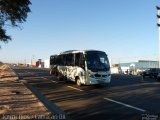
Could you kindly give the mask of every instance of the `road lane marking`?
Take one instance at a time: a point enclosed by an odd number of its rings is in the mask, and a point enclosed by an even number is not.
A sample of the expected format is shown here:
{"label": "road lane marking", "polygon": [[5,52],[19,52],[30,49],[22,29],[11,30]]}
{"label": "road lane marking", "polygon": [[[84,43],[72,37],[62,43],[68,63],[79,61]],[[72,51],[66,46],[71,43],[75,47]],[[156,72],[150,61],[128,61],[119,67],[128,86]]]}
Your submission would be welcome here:
{"label": "road lane marking", "polygon": [[104,98],[104,99],[109,101],[112,102],[122,105],[126,107],[128,107],[142,112],[146,112],[146,110],[140,108],[127,104],[117,101],[113,100],[109,98]]}
{"label": "road lane marking", "polygon": [[66,86],[68,87],[79,91],[83,91],[83,90],[70,86]]}

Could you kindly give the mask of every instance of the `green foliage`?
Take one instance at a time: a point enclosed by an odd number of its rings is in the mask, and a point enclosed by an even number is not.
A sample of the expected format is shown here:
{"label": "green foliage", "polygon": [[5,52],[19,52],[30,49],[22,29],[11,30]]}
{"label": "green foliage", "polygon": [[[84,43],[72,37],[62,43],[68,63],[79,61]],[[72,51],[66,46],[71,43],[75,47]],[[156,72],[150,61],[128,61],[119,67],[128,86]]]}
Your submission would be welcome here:
{"label": "green foliage", "polygon": [[20,23],[22,23],[26,21],[27,15],[31,10],[30,11],[29,5],[31,4],[30,0],[0,0],[0,41],[2,41],[6,43],[10,40],[11,40],[11,37],[10,36],[6,34],[6,30],[3,28],[7,25],[9,25],[13,27],[18,27]]}

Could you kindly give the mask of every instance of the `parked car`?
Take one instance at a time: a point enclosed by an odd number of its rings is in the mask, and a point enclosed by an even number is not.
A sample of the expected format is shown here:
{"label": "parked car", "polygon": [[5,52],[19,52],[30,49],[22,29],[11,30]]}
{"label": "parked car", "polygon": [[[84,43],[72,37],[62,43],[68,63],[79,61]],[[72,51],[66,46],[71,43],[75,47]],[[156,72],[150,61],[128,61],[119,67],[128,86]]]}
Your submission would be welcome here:
{"label": "parked car", "polygon": [[157,80],[160,81],[160,72],[157,76]]}
{"label": "parked car", "polygon": [[159,73],[160,73],[160,69],[158,68],[149,68],[151,69],[147,69],[142,72],[141,75],[143,75],[143,77],[149,76],[151,78],[152,77],[157,78]]}
{"label": "parked car", "polygon": [[149,70],[147,69],[137,69],[137,75],[142,75],[142,74],[145,70]]}
{"label": "parked car", "polygon": [[151,77],[151,70],[149,69],[147,69],[143,71],[142,70],[141,75],[144,77],[148,76]]}

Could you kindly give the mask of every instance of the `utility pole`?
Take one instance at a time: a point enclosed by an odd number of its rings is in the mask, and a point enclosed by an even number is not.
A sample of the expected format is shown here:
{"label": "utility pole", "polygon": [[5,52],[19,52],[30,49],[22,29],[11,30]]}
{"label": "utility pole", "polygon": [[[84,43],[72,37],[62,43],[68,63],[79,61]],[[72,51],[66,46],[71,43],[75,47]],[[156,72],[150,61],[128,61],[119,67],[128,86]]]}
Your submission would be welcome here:
{"label": "utility pole", "polygon": [[158,6],[156,6],[157,10],[157,15],[158,23],[157,21],[158,31],[158,51],[159,49],[158,54],[158,66],[160,69],[160,7]]}
{"label": "utility pole", "polygon": [[24,64],[26,67],[26,59],[24,59]]}
{"label": "utility pole", "polygon": [[32,55],[31,62],[31,67],[33,67],[34,57],[34,55]]}

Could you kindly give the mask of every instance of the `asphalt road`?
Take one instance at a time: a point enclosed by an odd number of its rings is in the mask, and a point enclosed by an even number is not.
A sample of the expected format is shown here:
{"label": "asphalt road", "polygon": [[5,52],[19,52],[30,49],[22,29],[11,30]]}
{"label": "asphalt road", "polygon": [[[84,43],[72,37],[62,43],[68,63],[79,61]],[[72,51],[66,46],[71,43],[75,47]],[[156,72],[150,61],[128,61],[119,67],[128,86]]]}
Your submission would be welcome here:
{"label": "asphalt road", "polygon": [[76,120],[156,120],[160,119],[160,82],[159,82],[152,78],[145,78],[143,81],[140,76],[126,75],[112,75],[111,83],[107,86],[86,86],[78,87],[75,83],[66,81],[64,80],[58,81],[56,77],[49,75],[49,69],[44,69],[18,68],[14,68],[14,69],[21,79],[26,80],[28,84],[32,85],[35,88],[45,96],[49,100],[54,103],[68,115],[71,119]]}

